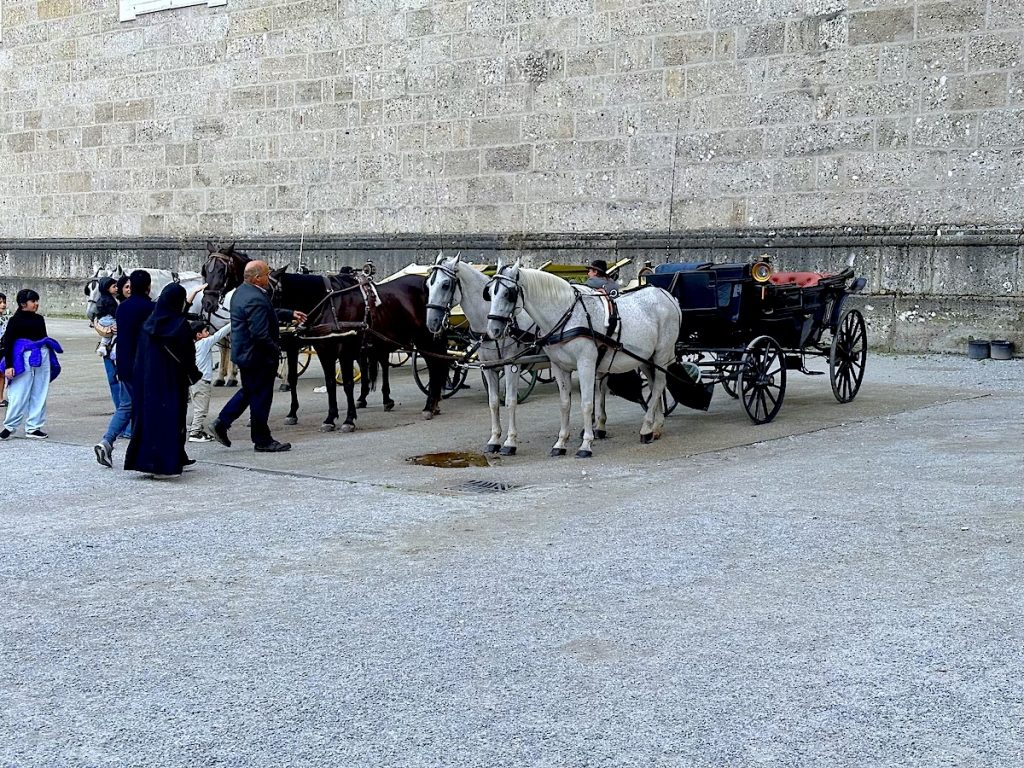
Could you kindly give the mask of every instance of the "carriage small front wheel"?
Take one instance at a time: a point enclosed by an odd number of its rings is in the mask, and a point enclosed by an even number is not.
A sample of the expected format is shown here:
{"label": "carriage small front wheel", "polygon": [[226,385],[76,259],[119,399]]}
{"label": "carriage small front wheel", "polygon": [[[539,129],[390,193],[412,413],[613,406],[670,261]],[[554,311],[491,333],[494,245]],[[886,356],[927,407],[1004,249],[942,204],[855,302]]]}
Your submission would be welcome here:
{"label": "carriage small front wheel", "polygon": [[[454,363],[449,363],[441,390],[441,398],[447,399],[453,396],[464,384],[468,374],[468,370],[458,366]],[[429,370],[425,357],[414,351],[412,357],[414,380],[423,394],[429,396]]]}
{"label": "carriage small front wheel", "polygon": [[848,403],[856,397],[864,376],[867,352],[866,327],[862,314],[857,309],[851,309],[842,316],[832,340],[829,355],[829,369],[831,385],[835,397],[839,403]]}
{"label": "carriage small front wheel", "polygon": [[763,424],[772,421],[782,406],[786,385],[786,371],[785,360],[780,346],[771,336],[763,335],[756,338],[747,345],[741,360],[737,388],[745,410],[752,421],[757,424]]}

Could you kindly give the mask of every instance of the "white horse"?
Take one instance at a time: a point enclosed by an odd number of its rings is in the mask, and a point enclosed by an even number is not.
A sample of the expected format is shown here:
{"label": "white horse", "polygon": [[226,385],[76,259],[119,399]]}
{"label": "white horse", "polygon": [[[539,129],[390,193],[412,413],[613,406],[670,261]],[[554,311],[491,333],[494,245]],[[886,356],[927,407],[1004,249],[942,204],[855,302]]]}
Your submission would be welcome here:
{"label": "white horse", "polygon": [[[436,335],[445,329],[453,306],[460,303],[473,335],[481,340],[477,353],[479,360],[483,362],[496,361],[517,355],[532,346],[535,327],[527,314],[520,310],[514,316],[516,329],[499,341],[486,339],[489,305],[482,295],[490,278],[473,266],[462,262],[459,255],[445,259],[440,253],[427,278],[428,297],[426,323],[428,330]],[[504,366],[504,396],[508,417],[508,429],[505,441],[501,444],[502,429],[500,411],[499,373],[496,367],[484,367],[482,373],[485,381],[491,418],[491,433],[484,450],[488,453],[500,452],[502,456],[511,456],[517,452],[518,436],[516,421],[518,398],[519,365]]]}
{"label": "white horse", "polygon": [[517,261],[515,265],[500,266],[489,284],[490,310],[488,317],[488,335],[493,339],[502,339],[517,308],[521,306],[537,324],[544,351],[550,359],[560,395],[561,424],[557,440],[551,450],[551,456],[565,455],[569,434],[572,371],[578,371],[584,432],[577,459],[593,456],[595,389],[607,374],[628,372],[639,367],[651,383],[651,390],[640,431],[641,442],[649,443],[660,436],[664,422],[663,395],[666,385],[666,368],[675,361],[675,346],[681,326],[681,311],[677,301],[665,290],[649,286],[622,295],[613,301],[601,291],[569,283],[554,275],[537,270],[521,268]]}
{"label": "white horse", "polygon": [[[150,296],[155,297],[170,283],[179,283],[189,294],[206,283],[201,273],[189,271],[176,272],[171,270],[151,268],[139,268],[149,274],[151,278]],[[94,319],[95,309],[99,296],[99,279],[108,276],[116,280],[127,273],[120,264],[114,267],[104,267],[97,270],[95,275],[86,283],[85,292],[88,297],[86,313],[90,320]],[[221,343],[219,376],[214,382],[214,386],[235,386],[237,382],[237,369],[231,361],[228,345]],[[209,320],[215,330],[223,326],[230,318],[229,302],[226,297],[217,311],[211,314]],[[189,312],[198,316],[202,315],[203,292],[199,290],[189,307]],[[225,382],[224,371],[229,373]]]}

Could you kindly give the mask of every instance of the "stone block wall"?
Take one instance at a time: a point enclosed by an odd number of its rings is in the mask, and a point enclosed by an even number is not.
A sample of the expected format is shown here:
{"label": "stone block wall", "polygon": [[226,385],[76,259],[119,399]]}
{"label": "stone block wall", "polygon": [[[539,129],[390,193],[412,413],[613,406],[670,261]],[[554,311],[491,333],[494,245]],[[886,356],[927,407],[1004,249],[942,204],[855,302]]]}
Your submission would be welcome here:
{"label": "stone block wall", "polygon": [[[889,228],[937,233],[1012,230],[1024,220],[1021,161],[1024,152],[1024,3],[1015,0],[317,0],[290,2],[235,0],[147,14],[119,23],[117,0],[0,0],[0,251],[15,253],[26,240],[51,248],[42,263],[64,264],[58,253],[94,253],[98,242],[129,252],[133,243],[169,240],[311,238],[376,242],[385,249],[406,235],[465,237],[597,236],[612,241],[669,233],[700,239],[709,233],[872,231]],[[992,266],[961,277],[918,249],[906,248],[891,268],[916,277],[913,291],[926,296],[1024,301],[1019,259],[998,235],[996,244],[970,246],[967,262]],[[976,277],[1010,267],[1009,290]],[[880,277],[878,291],[897,292]]]}

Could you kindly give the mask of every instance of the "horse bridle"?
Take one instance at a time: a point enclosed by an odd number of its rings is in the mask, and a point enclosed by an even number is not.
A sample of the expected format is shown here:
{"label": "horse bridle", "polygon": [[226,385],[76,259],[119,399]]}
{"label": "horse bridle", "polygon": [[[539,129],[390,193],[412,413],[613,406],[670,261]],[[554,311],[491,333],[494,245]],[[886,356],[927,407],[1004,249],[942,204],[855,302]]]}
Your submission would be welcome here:
{"label": "horse bridle", "polygon": [[427,310],[434,309],[443,312],[443,319],[438,331],[434,332],[435,337],[440,335],[450,328],[450,322],[451,310],[455,303],[455,294],[461,287],[456,269],[449,268],[442,264],[436,264],[429,268],[428,283],[433,277],[436,272],[440,272],[451,278],[454,283],[446,304],[442,304],[428,303],[425,305]]}
{"label": "horse bridle", "polygon": [[513,317],[518,307],[521,296],[521,292],[518,280],[507,275],[503,271],[509,267],[502,267],[492,278],[485,287],[484,294],[486,299],[490,300],[492,296],[492,285],[501,284],[508,286],[511,294],[510,300],[511,310],[507,315],[488,313],[487,320],[502,321],[507,328],[512,322]]}
{"label": "horse bridle", "polygon": [[[202,274],[205,280],[208,273],[208,268],[212,262],[219,262],[223,263],[230,279],[237,277],[236,273],[234,256],[217,251],[210,253],[206,263],[203,267]],[[215,289],[208,286],[204,291],[204,295],[208,294],[212,296],[216,299],[218,304],[220,304],[224,295],[232,289],[224,288]],[[225,280],[225,287],[229,281]]]}

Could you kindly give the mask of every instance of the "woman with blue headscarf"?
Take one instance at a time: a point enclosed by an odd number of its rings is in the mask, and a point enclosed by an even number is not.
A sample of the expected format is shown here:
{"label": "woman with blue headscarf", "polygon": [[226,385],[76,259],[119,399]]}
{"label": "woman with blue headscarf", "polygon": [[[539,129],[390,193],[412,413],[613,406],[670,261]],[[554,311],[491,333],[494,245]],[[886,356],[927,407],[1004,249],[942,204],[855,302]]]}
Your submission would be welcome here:
{"label": "woman with blue headscarf", "polygon": [[165,476],[181,474],[184,466],[193,463],[185,453],[188,388],[202,376],[195,365],[195,335],[185,314],[186,290],[180,285],[172,282],[163,289],[150,316],[143,325],[139,337],[133,374],[133,397],[132,436],[125,455],[125,469]]}

